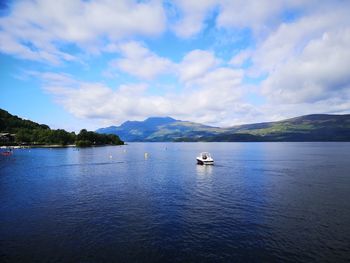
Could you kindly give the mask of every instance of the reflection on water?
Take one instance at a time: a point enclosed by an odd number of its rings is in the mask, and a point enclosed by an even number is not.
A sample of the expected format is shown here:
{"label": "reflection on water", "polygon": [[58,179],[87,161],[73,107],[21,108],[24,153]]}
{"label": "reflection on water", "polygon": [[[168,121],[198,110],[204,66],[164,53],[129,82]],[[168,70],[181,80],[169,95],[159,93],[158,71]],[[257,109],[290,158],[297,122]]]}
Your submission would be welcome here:
{"label": "reflection on water", "polygon": [[202,177],[204,177],[211,176],[213,171],[213,166],[211,165],[201,165],[197,164],[196,167],[197,176]]}
{"label": "reflection on water", "polygon": [[[0,159],[0,262],[163,262],[167,261],[184,262],[347,262],[350,252],[350,165],[350,143],[337,143],[134,143],[121,147],[84,148],[77,151],[73,149],[26,149],[15,151],[11,157]],[[215,166],[197,165],[195,159],[199,152],[210,151],[215,157]]]}

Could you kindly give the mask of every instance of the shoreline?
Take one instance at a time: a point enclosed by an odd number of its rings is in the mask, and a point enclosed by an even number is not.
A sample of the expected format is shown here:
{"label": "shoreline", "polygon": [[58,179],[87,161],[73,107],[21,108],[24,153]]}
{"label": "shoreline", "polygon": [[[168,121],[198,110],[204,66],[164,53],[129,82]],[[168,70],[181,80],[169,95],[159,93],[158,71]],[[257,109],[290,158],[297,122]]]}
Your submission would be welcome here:
{"label": "shoreline", "polygon": [[117,145],[112,145],[108,144],[102,145],[94,145],[83,147],[79,147],[74,144],[67,145],[63,145],[53,144],[51,145],[20,145],[4,146],[0,146],[0,149],[20,149],[39,148],[88,148],[95,147],[114,146],[122,146],[127,144]]}

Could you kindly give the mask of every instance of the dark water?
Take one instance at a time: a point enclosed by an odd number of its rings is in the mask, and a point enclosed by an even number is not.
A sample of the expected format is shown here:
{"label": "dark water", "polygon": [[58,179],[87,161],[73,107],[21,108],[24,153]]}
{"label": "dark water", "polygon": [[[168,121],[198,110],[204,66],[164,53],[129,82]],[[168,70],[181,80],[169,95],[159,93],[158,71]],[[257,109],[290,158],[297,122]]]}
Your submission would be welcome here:
{"label": "dark water", "polygon": [[[345,262],[350,260],[350,143],[136,143],[121,147],[107,147],[80,149],[30,149],[16,150],[13,156],[8,157],[0,156],[0,262],[277,262]],[[212,167],[195,165],[195,158],[200,151],[210,151],[217,163]],[[144,152],[149,152],[149,159],[144,159]]]}

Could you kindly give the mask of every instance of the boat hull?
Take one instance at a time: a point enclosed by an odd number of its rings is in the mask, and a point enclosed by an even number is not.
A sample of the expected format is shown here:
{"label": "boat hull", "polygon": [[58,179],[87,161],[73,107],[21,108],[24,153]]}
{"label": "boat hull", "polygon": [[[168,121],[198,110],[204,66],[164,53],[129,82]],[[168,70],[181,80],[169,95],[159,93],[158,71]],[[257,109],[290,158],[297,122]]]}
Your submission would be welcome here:
{"label": "boat hull", "polygon": [[1,152],[1,155],[5,156],[9,156],[12,155],[12,151],[4,151],[6,152]]}
{"label": "boat hull", "polygon": [[214,163],[214,161],[212,160],[204,160],[197,158],[197,164],[204,165],[213,165]]}

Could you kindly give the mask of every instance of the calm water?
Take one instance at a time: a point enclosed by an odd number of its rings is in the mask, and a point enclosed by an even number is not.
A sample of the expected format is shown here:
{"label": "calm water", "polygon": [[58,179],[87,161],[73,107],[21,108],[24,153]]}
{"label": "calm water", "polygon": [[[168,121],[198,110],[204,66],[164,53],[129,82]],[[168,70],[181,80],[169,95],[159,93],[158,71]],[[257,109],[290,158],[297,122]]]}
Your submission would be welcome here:
{"label": "calm water", "polygon": [[[24,149],[15,151],[14,155],[9,157],[0,156],[0,261],[5,262],[226,262],[297,262],[345,262],[350,260],[350,143],[134,143],[126,146],[79,149]],[[196,166],[195,158],[200,151],[210,151],[216,161],[215,167]],[[149,158],[145,161],[144,152],[149,152]]]}

